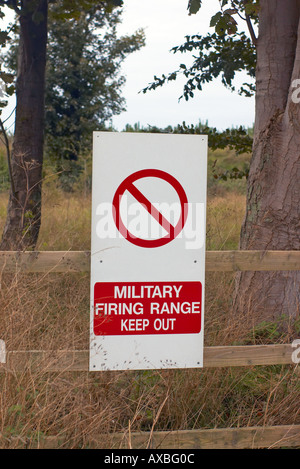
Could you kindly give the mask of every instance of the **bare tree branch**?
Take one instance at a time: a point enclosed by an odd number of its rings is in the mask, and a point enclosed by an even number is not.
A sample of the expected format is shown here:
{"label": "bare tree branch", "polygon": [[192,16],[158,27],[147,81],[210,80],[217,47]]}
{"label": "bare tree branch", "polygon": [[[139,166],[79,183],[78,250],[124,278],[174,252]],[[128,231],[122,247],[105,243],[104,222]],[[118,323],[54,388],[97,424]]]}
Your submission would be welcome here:
{"label": "bare tree branch", "polygon": [[254,31],[250,16],[246,14],[246,21],[248,28],[252,41],[255,46],[257,45],[257,38]]}

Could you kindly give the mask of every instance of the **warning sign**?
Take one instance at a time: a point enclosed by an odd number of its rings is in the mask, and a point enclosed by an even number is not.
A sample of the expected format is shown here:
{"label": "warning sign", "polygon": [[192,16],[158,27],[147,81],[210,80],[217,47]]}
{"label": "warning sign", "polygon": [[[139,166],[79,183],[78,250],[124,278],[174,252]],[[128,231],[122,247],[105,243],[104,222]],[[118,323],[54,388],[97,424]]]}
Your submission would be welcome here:
{"label": "warning sign", "polygon": [[203,367],[206,206],[207,136],[116,132],[94,132],[92,199],[90,327],[90,371],[133,369],[192,368]]}
{"label": "warning sign", "polygon": [[201,297],[202,287],[200,282],[164,282],[152,283],[148,282],[118,283],[96,283],[94,289],[94,332],[96,336],[103,335],[168,334],[184,334],[199,333],[201,329]]}
{"label": "warning sign", "polygon": [[[134,244],[146,248],[153,248],[162,246],[174,240],[182,230],[186,221],[188,213],[188,202],[186,194],[179,182],[171,175],[163,171],[155,169],[147,169],[136,172],[125,179],[118,188],[113,199],[113,212],[116,225],[121,234],[129,241]],[[120,212],[120,206],[122,197],[127,190],[164,229],[168,233],[160,239],[151,240],[141,239],[135,236],[127,229],[122,220]],[[174,188],[178,195],[180,202],[180,216],[175,228],[172,224],[145,196],[133,183],[144,178],[158,178],[168,183]],[[155,180],[152,182],[155,184]]]}

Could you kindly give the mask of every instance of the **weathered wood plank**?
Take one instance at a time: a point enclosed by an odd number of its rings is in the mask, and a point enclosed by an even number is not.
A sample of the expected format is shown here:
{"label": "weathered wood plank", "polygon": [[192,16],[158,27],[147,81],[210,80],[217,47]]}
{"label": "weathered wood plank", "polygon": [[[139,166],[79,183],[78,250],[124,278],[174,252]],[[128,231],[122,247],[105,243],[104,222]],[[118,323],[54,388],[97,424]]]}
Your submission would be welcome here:
{"label": "weathered wood plank", "polygon": [[[10,252],[2,251],[0,254],[0,272],[16,272],[20,271],[26,273],[67,272],[86,272],[90,270],[90,252],[86,251],[51,251],[29,252]],[[273,271],[280,270],[300,270],[300,251],[206,251],[206,271],[243,271],[250,270],[265,271],[269,270]]]}
{"label": "weathered wood plank", "polygon": [[234,367],[242,366],[263,365],[288,364],[292,364],[292,354],[294,350],[290,344],[275,344],[271,345],[259,345],[237,346],[204,347],[204,366],[212,368],[225,367],[231,366]]}
{"label": "weathered wood plank", "polygon": [[300,270],[300,251],[240,251],[237,250],[233,251],[206,251],[206,271],[267,271],[290,270]]}
{"label": "weathered wood plank", "polygon": [[[300,447],[300,425],[284,425],[280,426],[248,427],[200,430],[166,431],[143,432],[104,434],[95,434],[85,439],[85,445],[90,449],[148,449],[150,455],[151,449],[160,450],[191,450],[204,449],[253,449],[266,448],[270,449],[284,447]],[[14,445],[20,448],[26,447],[28,448],[51,449],[74,447],[72,441],[63,437],[49,436],[42,436],[39,442],[21,439],[14,437]]]}
{"label": "weathered wood plank", "polygon": [[73,371],[89,371],[89,351],[87,350],[82,351],[78,350],[52,350],[46,351],[6,351],[6,363],[1,365],[0,366],[0,373],[4,371],[4,370],[16,372],[23,372],[28,370],[42,372],[44,373],[49,372],[64,371],[62,372]]}
{"label": "weathered wood plank", "polygon": [[61,251],[18,252],[10,251],[12,252],[0,251],[0,272],[11,273],[21,272],[26,273],[51,273],[74,272],[86,272],[90,270],[90,252],[86,251],[69,251],[65,252]]}
{"label": "weathered wood plank", "polygon": [[[215,347],[204,347],[204,368],[238,367],[260,365],[293,364],[292,359],[292,354],[294,350],[290,344],[280,344],[276,345],[223,346]],[[26,371],[27,369],[45,372],[62,371],[89,371],[89,350],[79,351],[59,350],[57,351],[7,351],[6,358],[6,364],[0,364],[0,373],[6,371]]]}
{"label": "weathered wood plank", "polygon": [[125,448],[140,449],[144,448],[163,449],[244,449],[249,448],[253,449],[264,448],[293,447],[300,446],[300,425],[288,426],[249,427],[239,428],[232,428],[205,430],[190,430],[166,432],[167,431],[155,431],[151,434],[147,432],[137,433],[133,433],[130,435],[114,435],[113,442],[113,446],[119,448]]}

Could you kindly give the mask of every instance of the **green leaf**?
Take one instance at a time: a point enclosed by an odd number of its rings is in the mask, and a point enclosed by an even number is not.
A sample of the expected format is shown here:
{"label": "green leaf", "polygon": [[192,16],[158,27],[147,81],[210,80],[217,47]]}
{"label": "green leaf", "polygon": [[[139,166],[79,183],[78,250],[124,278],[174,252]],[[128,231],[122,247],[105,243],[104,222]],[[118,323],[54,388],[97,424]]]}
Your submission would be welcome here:
{"label": "green leaf", "polygon": [[227,22],[225,17],[223,15],[218,22],[215,27],[216,33],[220,36],[224,35],[227,29]]}
{"label": "green leaf", "polygon": [[198,12],[201,7],[202,0],[190,0],[189,3],[188,10],[189,8],[189,14],[196,14]]}
{"label": "green leaf", "polygon": [[0,45],[1,45],[5,46],[6,45],[6,41],[10,39],[9,35],[7,31],[0,30]]}
{"label": "green leaf", "polygon": [[230,24],[232,25],[228,25],[228,27],[227,31],[229,35],[235,34],[237,31],[237,25],[235,24]]}
{"label": "green leaf", "polygon": [[226,15],[226,14],[231,16],[232,15],[236,13],[236,10],[231,8],[228,8],[230,9],[226,9],[224,12],[224,15]]}
{"label": "green leaf", "polygon": [[6,92],[9,96],[13,96],[15,92],[15,87],[16,86],[12,85],[8,87],[6,87]]}
{"label": "green leaf", "polygon": [[253,15],[257,15],[259,11],[259,3],[255,3],[252,1],[250,1],[244,5],[245,11],[246,14],[250,16]]}
{"label": "green leaf", "polygon": [[0,78],[6,83],[11,84],[14,80],[14,76],[13,74],[0,71]]}
{"label": "green leaf", "polygon": [[115,6],[122,6],[123,4],[123,0],[111,0],[111,3]]}
{"label": "green leaf", "polygon": [[220,12],[216,13],[211,19],[210,23],[210,27],[214,27],[218,23],[222,16],[222,13]]}

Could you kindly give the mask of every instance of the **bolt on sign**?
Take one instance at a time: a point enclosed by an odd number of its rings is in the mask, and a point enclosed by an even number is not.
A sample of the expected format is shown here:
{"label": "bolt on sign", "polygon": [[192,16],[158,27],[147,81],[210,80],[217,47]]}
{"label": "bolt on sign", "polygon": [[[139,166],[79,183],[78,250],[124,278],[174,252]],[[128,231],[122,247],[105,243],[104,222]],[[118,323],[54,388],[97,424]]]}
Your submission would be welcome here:
{"label": "bolt on sign", "polygon": [[93,150],[92,225],[91,258],[90,367],[90,371],[140,369],[190,368],[203,367],[203,340],[206,218],[207,136],[136,133],[95,132]]}

